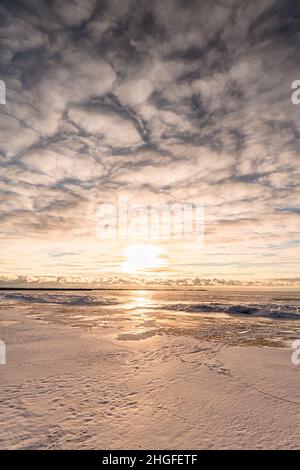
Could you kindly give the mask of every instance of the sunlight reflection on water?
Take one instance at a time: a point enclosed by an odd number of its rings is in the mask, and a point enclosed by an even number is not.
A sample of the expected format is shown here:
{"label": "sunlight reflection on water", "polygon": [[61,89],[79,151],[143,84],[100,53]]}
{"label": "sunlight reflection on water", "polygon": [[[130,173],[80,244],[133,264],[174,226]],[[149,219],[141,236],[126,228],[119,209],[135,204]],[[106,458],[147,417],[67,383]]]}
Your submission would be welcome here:
{"label": "sunlight reflection on water", "polygon": [[133,291],[128,303],[126,303],[126,307],[127,309],[148,308],[155,306],[154,305],[151,292],[147,291],[141,291]]}

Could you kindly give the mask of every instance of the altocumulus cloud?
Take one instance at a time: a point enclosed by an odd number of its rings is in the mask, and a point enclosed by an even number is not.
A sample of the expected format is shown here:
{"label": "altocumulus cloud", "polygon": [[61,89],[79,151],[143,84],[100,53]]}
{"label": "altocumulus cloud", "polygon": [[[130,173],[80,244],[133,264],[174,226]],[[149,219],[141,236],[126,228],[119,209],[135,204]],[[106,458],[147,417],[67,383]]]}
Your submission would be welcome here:
{"label": "altocumulus cloud", "polygon": [[[42,1],[38,0],[2,0],[0,7],[1,26],[0,77],[7,85],[7,104],[0,109],[0,193],[1,245],[6,248],[1,262],[3,275],[29,276],[46,270],[49,244],[59,250],[62,237],[68,236],[68,244],[82,247],[92,239],[97,256],[85,254],[82,259],[88,259],[91,274],[101,262],[107,269],[106,249],[95,247],[95,209],[98,203],[112,201],[120,191],[140,202],[202,202],[206,209],[206,247],[189,256],[177,247],[170,269],[192,274],[200,269],[199,275],[257,276],[257,269],[263,277],[296,277],[299,230],[299,211],[289,209],[299,206],[299,164],[300,108],[291,104],[291,82],[299,78],[300,6],[292,0],[153,1],[103,0]],[[77,257],[70,257],[64,273],[83,274]],[[112,262],[111,272],[119,261],[117,254]],[[71,253],[74,249],[63,246],[62,250]]]}

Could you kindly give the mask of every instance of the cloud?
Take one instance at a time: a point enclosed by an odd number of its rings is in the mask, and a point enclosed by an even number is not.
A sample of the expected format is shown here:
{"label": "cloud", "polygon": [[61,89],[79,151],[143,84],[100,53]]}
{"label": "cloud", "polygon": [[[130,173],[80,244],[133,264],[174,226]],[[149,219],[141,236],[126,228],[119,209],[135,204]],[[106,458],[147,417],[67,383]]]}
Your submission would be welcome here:
{"label": "cloud", "polygon": [[81,23],[90,19],[94,11],[97,4],[97,0],[88,0],[84,2],[81,0],[68,0],[62,3],[61,1],[55,0],[53,6],[55,12],[66,26],[77,26],[81,24]]}
{"label": "cloud", "polygon": [[[0,127],[3,138],[0,144],[0,238],[7,248],[17,240],[15,253],[8,251],[2,270],[17,275],[30,268],[35,276],[39,270],[46,269],[51,257],[45,250],[66,233],[70,244],[79,240],[83,248],[87,244],[107,252],[98,260],[105,269],[117,270],[123,246],[100,245],[95,235],[97,205],[103,202],[115,202],[122,193],[138,203],[189,202],[205,204],[205,245],[202,250],[180,246],[169,246],[172,271],[185,278],[193,274],[235,278],[239,276],[270,277],[275,270],[283,278],[295,275],[298,252],[299,146],[299,108],[291,103],[291,82],[299,77],[299,18],[294,2],[279,0],[256,0],[248,3],[232,0],[209,2],[170,0],[153,2],[80,0],[57,2],[20,0],[16,2],[3,1],[0,7],[2,20],[1,37],[3,45],[0,54],[0,77],[7,85],[7,104],[0,109]],[[69,268],[59,265],[60,255],[55,258],[57,270],[82,272],[98,269],[91,254]],[[33,263],[31,244],[41,241],[39,248],[40,263]],[[65,246],[57,252],[74,252]],[[258,273],[258,267],[262,256],[265,260]]]}
{"label": "cloud", "polygon": [[133,147],[141,144],[141,138],[135,126],[130,120],[123,117],[118,113],[109,111],[107,112],[97,112],[94,110],[77,109],[69,110],[69,118],[75,125],[83,129],[86,133],[94,135],[99,135],[100,139],[100,143],[104,146],[119,147]]}
{"label": "cloud", "polygon": [[291,287],[296,287],[300,285],[300,278],[284,278],[260,280],[247,280],[216,278],[208,278],[190,277],[174,279],[167,279],[153,278],[150,280],[145,278],[134,276],[130,276],[130,278],[124,278],[115,276],[106,278],[100,277],[92,277],[60,276],[42,276],[20,275],[18,276],[0,276],[0,287],[4,288],[7,287],[30,287],[37,288],[46,286],[51,288],[56,287],[77,288],[89,286],[92,288],[112,289],[110,288],[127,288],[128,284],[133,287],[140,288],[157,288],[178,289],[176,288],[187,289],[202,289],[206,287],[222,287],[226,286],[237,287],[276,287],[280,286]]}
{"label": "cloud", "polygon": [[47,182],[52,183],[52,184],[61,180],[72,179],[80,181],[85,181],[102,174],[102,168],[100,164],[94,160],[88,155],[75,153],[70,151],[62,153],[49,150],[43,150],[31,153],[22,157],[22,163],[26,166],[30,173],[35,172],[45,177]]}

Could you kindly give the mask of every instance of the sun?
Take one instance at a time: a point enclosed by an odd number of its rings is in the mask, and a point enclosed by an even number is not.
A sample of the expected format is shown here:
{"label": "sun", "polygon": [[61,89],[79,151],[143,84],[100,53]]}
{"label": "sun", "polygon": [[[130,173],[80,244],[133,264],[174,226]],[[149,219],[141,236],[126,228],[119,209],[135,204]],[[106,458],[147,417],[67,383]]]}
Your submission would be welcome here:
{"label": "sun", "polygon": [[126,259],[122,266],[122,270],[129,273],[134,273],[157,269],[165,265],[165,260],[162,256],[163,252],[161,248],[157,246],[148,244],[137,244],[129,246],[126,250],[125,255]]}

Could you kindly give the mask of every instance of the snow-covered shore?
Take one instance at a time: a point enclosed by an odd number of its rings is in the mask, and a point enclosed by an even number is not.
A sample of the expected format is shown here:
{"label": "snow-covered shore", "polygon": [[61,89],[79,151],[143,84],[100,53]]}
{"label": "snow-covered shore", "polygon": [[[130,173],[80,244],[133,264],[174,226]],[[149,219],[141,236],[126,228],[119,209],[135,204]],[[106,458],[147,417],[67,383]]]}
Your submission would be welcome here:
{"label": "snow-covered shore", "polygon": [[223,347],[212,342],[190,336],[166,334],[150,336],[138,341],[121,341],[110,331],[85,329],[64,323],[47,321],[44,317],[28,313],[25,306],[18,309],[8,308],[1,310],[1,337],[7,345],[7,364],[0,367],[1,408],[0,419],[1,433],[0,448],[5,449],[125,449],[152,448],[197,449],[234,448],[245,449],[300,448],[300,366],[292,365],[290,348],[258,347]]}

